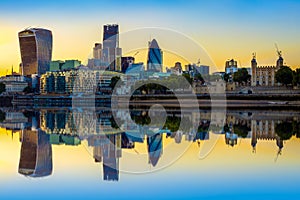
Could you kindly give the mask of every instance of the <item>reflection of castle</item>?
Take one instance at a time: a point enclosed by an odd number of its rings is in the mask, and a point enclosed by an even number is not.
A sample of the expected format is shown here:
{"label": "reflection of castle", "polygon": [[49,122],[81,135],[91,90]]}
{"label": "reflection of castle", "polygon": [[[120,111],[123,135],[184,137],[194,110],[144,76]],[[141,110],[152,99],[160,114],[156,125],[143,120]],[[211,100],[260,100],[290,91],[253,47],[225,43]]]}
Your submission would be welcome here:
{"label": "reflection of castle", "polygon": [[21,136],[20,134],[20,139],[22,143],[21,148],[21,152],[19,166],[19,173],[27,176],[36,177],[49,176],[52,172],[52,150],[51,145],[49,141],[49,135],[45,134],[42,130],[23,130]]}
{"label": "reflection of castle", "polygon": [[280,152],[283,147],[283,142],[280,138],[275,132],[275,127],[276,121],[274,120],[252,120],[251,123],[252,136],[251,140],[251,144],[253,148],[253,152],[257,151],[256,150],[257,140],[276,140],[276,143],[279,149]]}

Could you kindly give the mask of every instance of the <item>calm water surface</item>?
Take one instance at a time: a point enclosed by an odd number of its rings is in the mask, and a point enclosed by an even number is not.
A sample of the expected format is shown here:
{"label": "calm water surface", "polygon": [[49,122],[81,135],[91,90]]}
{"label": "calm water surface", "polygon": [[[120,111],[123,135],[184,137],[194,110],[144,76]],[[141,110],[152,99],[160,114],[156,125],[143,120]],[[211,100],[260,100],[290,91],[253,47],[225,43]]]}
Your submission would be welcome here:
{"label": "calm water surface", "polygon": [[[168,110],[166,124],[162,127],[145,127],[149,121],[149,114],[147,109],[136,109],[131,112],[131,120],[123,116],[121,111],[114,113],[108,109],[98,109],[92,118],[90,113],[83,110],[57,109],[24,110],[2,109],[0,116],[0,137],[1,199],[47,199],[62,198],[83,199],[181,199],[185,198],[196,199],[204,198],[219,199],[298,199],[300,195],[299,185],[300,181],[300,113],[295,111],[227,111],[223,126],[210,122],[215,114],[208,111],[201,111],[200,118],[195,119],[192,111],[181,112]],[[178,131],[179,124],[181,120],[185,121],[185,126]]]}

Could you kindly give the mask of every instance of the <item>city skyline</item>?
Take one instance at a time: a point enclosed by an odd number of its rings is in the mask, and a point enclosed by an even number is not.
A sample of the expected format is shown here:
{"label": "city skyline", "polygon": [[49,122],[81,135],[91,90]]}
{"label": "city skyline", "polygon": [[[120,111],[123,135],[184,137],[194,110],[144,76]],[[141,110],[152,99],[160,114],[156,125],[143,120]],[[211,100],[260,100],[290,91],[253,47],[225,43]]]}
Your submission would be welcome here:
{"label": "city skyline", "polygon": [[[294,69],[298,67],[300,62],[297,57],[297,53],[300,52],[300,41],[298,37],[300,30],[296,25],[300,15],[297,10],[300,6],[300,2],[294,1],[271,1],[239,1],[215,1],[211,2],[193,1],[188,2],[180,1],[173,2],[167,1],[161,2],[157,1],[145,2],[130,1],[123,5],[120,1],[104,2],[91,1],[87,3],[80,3],[75,1],[51,2],[17,2],[2,1],[0,6],[3,10],[0,15],[3,20],[0,21],[0,26],[3,31],[0,34],[0,75],[4,75],[7,71],[11,72],[11,67],[18,69],[21,59],[17,35],[18,32],[29,26],[47,28],[53,32],[53,53],[52,60],[78,59],[85,62],[91,54],[94,43],[102,40],[102,25],[110,23],[117,23],[120,27],[120,33],[144,27],[160,27],[177,31],[193,39],[206,50],[220,71],[223,71],[226,60],[233,58],[241,62],[242,66],[249,67],[251,63],[252,52],[256,52],[258,62],[262,65],[275,65],[274,61],[277,57],[274,43],[278,44],[286,63]],[[164,58],[164,65],[173,66],[176,60]],[[123,48],[121,39],[119,47]],[[36,10],[30,14],[29,10]],[[68,23],[71,19],[75,23]],[[136,61],[140,62],[139,58],[139,54]],[[145,63],[146,57],[141,60]],[[127,12],[128,8],[133,12]]]}

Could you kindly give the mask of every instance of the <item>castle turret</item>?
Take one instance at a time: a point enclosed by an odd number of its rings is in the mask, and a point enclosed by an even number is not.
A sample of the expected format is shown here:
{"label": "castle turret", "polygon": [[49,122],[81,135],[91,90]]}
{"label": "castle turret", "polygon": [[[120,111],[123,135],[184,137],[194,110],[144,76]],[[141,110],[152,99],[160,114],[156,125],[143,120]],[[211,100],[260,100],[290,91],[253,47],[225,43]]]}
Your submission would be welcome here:
{"label": "castle turret", "polygon": [[256,72],[257,64],[256,57],[256,53],[253,53],[253,57],[251,61],[252,76],[251,81],[251,86],[255,86],[257,85],[256,82],[257,84],[256,75],[257,77]]}
{"label": "castle turret", "polygon": [[284,59],[283,59],[281,55],[280,55],[276,63],[276,66],[277,70],[281,67],[283,66]]}

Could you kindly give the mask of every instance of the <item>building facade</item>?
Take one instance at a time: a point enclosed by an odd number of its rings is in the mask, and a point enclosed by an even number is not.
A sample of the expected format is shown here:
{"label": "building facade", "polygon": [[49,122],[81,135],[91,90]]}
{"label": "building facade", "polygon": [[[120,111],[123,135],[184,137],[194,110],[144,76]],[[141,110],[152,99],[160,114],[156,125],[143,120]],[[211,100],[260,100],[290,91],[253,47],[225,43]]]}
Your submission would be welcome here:
{"label": "building facade", "polygon": [[39,75],[43,74],[50,69],[50,63],[52,55],[52,32],[49,30],[38,28],[25,29],[25,30],[18,33],[21,55],[22,65],[21,70],[22,68],[22,75],[27,76],[34,74],[38,74]]}
{"label": "building facade", "polygon": [[225,73],[230,74],[232,74],[238,71],[237,63],[238,62],[233,59],[230,60],[226,61],[225,66]]}
{"label": "building facade", "polygon": [[41,76],[40,81],[40,90],[41,94],[49,94],[53,93],[60,94],[83,93],[90,93],[90,94],[98,92],[105,93],[111,93],[112,89],[110,85],[112,77],[116,76],[120,76],[120,73],[107,71],[94,70],[90,70],[84,67],[83,68],[72,70],[64,71],[48,72]]}

